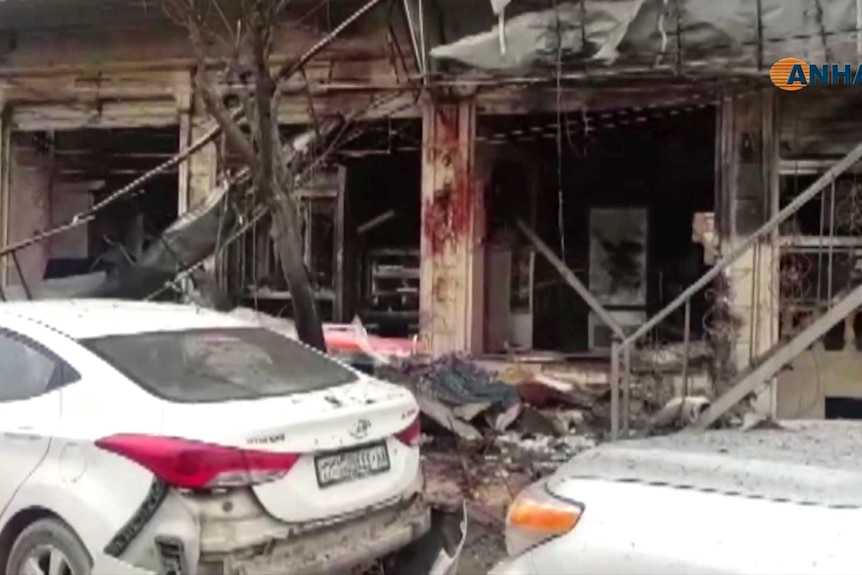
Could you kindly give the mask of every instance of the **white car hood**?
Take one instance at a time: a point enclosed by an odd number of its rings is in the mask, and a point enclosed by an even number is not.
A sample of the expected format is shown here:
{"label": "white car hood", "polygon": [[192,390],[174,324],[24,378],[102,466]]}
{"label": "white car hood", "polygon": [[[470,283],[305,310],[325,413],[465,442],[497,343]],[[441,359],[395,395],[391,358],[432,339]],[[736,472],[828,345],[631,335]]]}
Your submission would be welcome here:
{"label": "white car hood", "polygon": [[862,507],[862,458],[859,454],[858,441],[862,440],[862,426],[854,423],[850,428],[835,429],[831,425],[795,424],[785,429],[752,431],[729,430],[698,433],[684,432],[668,436],[606,444],[580,454],[558,469],[548,482],[548,487],[553,493],[567,478],[577,478],[642,483],[817,505]]}

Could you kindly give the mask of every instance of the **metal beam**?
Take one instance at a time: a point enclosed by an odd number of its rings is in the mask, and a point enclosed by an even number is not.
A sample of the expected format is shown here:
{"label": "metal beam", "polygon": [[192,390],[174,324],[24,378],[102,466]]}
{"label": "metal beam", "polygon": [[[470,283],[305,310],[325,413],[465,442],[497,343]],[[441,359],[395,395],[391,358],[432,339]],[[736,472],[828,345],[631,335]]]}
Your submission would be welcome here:
{"label": "metal beam", "polygon": [[413,13],[417,8],[412,0],[403,0],[402,5],[403,13],[410,38],[415,62],[421,76],[426,79],[425,58],[424,48],[420,43],[417,31],[419,25],[417,21],[414,17]]}
{"label": "metal beam", "polygon": [[706,429],[747,396],[766,383],[783,367],[797,357],[833,327],[862,305],[862,285],[855,288],[829,310],[789,342],[783,345],[778,345],[765,355],[766,359],[758,363],[752,368],[737,376],[733,386],[708,408],[692,426],[696,429]]}
{"label": "metal beam", "polygon": [[523,220],[517,220],[516,224],[521,231],[557,271],[567,283],[571,286],[606,325],[621,339],[625,337],[625,333],[620,325],[601,304],[583,283],[549,247],[539,237]]}
{"label": "metal beam", "polygon": [[436,60],[429,58],[429,51],[444,42],[443,31],[443,17],[439,6],[435,0],[402,0],[402,12],[405,18],[406,27],[411,40],[412,50],[417,67],[423,80],[427,83],[428,76],[436,71],[437,65]]}

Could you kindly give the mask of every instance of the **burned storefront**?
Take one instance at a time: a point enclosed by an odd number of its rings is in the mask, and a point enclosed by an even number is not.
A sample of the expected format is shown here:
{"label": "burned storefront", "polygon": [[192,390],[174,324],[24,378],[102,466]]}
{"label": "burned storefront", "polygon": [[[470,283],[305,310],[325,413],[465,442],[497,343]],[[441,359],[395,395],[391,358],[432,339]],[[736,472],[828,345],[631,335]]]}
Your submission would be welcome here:
{"label": "burned storefront", "polygon": [[[551,7],[517,2],[468,3],[403,1],[390,10],[367,8],[367,18],[348,31],[337,26],[364,5],[347,1],[304,20],[301,3],[292,3],[277,53],[280,61],[321,46],[281,87],[278,117],[284,141],[299,147],[295,196],[301,212],[303,257],[323,321],[343,325],[358,320],[372,334],[415,339],[417,348],[433,356],[464,352],[481,361],[550,367],[613,389],[615,414],[651,413],[675,396],[698,394],[717,401],[702,425],[714,423],[743,399],[751,398],[763,414],[784,415],[812,389],[778,371],[828,333],[825,353],[856,337],[853,322],[843,321],[855,307],[855,142],[854,107],[843,95],[783,92],[768,82],[769,66],[782,57],[854,59],[859,53],[838,23],[856,19],[855,1],[835,2],[819,24],[809,12],[787,3],[737,0],[732,11],[698,0],[669,4],[656,0],[562,2]],[[88,14],[89,37],[73,29],[81,15],[55,10],[53,29],[40,28],[39,11],[10,1],[17,25],[3,71],[3,222],[7,247],[84,213],[87,224],[20,250],[4,264],[5,287],[49,281],[102,272],[119,262],[167,261],[160,243],[193,208],[209,212],[207,240],[195,244],[196,258],[160,269],[159,285],[171,283],[174,297],[185,298],[183,267],[205,263],[229,304],[289,318],[292,302],[273,241],[276,232],[268,215],[256,213],[235,190],[242,163],[221,135],[196,144],[214,125],[194,96],[194,59],[186,56],[188,38],[163,16],[141,8],[132,17],[110,2],[129,36],[106,32],[102,14]],[[847,383],[813,391],[818,407],[801,413],[828,416],[824,398],[860,395]],[[177,152],[181,156],[132,192],[124,187]],[[230,213],[236,237],[222,237],[224,215]],[[124,200],[90,214],[120,189]],[[39,57],[64,66],[54,70],[38,65]],[[824,40],[816,34],[820,26],[836,28]],[[345,129],[321,130],[336,119]]]}
{"label": "burned storefront", "polygon": [[[736,2],[734,11],[695,0],[673,6],[647,0],[530,7],[513,2],[492,2],[485,29],[472,29],[429,50],[437,65],[448,64],[480,86],[475,124],[477,173],[490,191],[482,199],[488,216],[483,273],[487,288],[481,296],[485,312],[483,349],[526,361],[562,357],[538,350],[566,351],[569,357],[590,357],[591,372],[608,373],[613,396],[620,401],[622,427],[644,407],[649,413],[675,395],[703,394],[716,401],[701,403],[700,427],[714,424],[742,404],[767,417],[834,416],[854,408],[825,389],[846,399],[860,394],[841,372],[852,372],[856,309],[860,302],[854,251],[855,177],[859,135],[848,89],[809,87],[803,96],[766,81],[772,64],[790,55],[810,62],[858,61],[860,45],[842,24],[859,18],[859,7],[848,1],[835,3],[816,21],[799,4]],[[488,140],[509,153],[482,151]],[[545,138],[545,144],[523,145],[522,140]],[[805,366],[805,376],[792,375],[797,366]]]}
{"label": "burned storefront", "polygon": [[[188,54],[188,35],[161,9],[129,8],[119,1],[94,12],[53,9],[9,3],[3,20],[16,23],[9,35],[11,50],[2,77],[2,182],[5,238],[4,295],[11,298],[98,295],[104,297],[182,297],[198,290],[192,268],[205,267],[215,278],[222,306],[251,306],[274,315],[291,315],[291,301],[272,242],[273,223],[235,190],[247,185],[249,174],[194,94],[195,59]],[[421,130],[414,93],[382,93],[373,83],[394,74],[397,85],[409,71],[398,41],[405,43],[403,31],[392,37],[385,17],[345,36],[339,30],[319,44],[316,30],[333,19],[348,22],[358,6],[309,14],[300,7],[283,15],[287,31],[278,47],[279,59],[304,52],[302,72],[284,83],[278,114],[285,145],[297,150],[297,191],[303,225],[303,254],[324,321],[347,323],[357,317],[386,332],[414,335],[418,330],[419,204]],[[235,89],[216,66],[209,76],[228,101]],[[368,82],[368,90],[331,93],[324,83],[347,84]],[[293,22],[302,14],[315,16],[311,29]],[[38,64],[46,58],[59,66],[52,68]],[[117,270],[141,268],[118,278]],[[343,117],[352,116],[349,131]]]}
{"label": "burned storefront", "polygon": [[[701,246],[692,242],[692,224],[696,214],[714,211],[714,157],[715,107],[709,103],[667,104],[629,109],[610,109],[580,114],[479,117],[478,146],[501,147],[511,158],[496,161],[491,170],[487,267],[487,352],[518,349],[606,354],[611,344],[611,331],[581,298],[572,298],[573,291],[545,253],[549,248],[626,330],[632,331],[674,298],[706,269]],[[682,340],[682,316],[662,327],[669,333],[655,334],[666,341]],[[536,244],[518,228],[518,221],[535,231],[543,244]],[[703,318],[703,302],[699,302],[694,317]],[[516,164],[511,157],[529,158]]]}
{"label": "burned storefront", "polygon": [[[81,214],[85,214],[105,199],[111,192],[163,162],[177,152],[179,141],[177,126],[160,128],[72,129],[43,129],[50,124],[43,120],[41,130],[31,130],[22,118],[10,135],[9,186],[19,192],[9,196],[8,211],[18,216],[7,221],[9,242],[18,242],[30,238],[35,232],[56,227]],[[149,182],[144,190],[93,214],[88,223],[42,242],[35,243],[18,251],[13,261],[15,268],[9,271],[7,292],[23,291],[35,295],[62,286],[74,293],[82,293],[102,281],[106,275],[126,265],[139,261],[144,252],[177,217],[177,170],[164,171]]]}
{"label": "burned storefront", "polygon": [[[296,191],[304,224],[303,251],[322,316],[327,322],[348,323],[358,317],[370,332],[406,338],[418,333],[419,291],[419,206],[421,126],[416,120],[396,120],[365,122],[344,139],[344,143],[311,170],[304,182]],[[272,221],[264,218],[230,254],[230,262],[222,268],[227,289],[246,305],[279,317],[290,313],[290,295],[279,267],[272,239]],[[304,127],[285,127],[287,137]]]}

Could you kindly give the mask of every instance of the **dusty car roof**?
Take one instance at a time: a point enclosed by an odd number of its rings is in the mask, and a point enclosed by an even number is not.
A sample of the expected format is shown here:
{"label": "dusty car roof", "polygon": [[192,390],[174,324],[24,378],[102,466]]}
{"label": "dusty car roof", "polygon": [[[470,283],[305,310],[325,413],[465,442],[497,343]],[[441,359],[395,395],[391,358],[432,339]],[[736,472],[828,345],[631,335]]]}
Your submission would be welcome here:
{"label": "dusty car roof", "polygon": [[96,299],[60,300],[9,302],[0,304],[0,314],[12,314],[40,323],[76,339],[161,331],[176,331],[216,327],[246,326],[250,324],[224,314],[190,305],[163,303]]}
{"label": "dusty car roof", "polygon": [[862,422],[844,421],[792,421],[781,423],[781,429],[739,430],[722,430],[702,432],[683,432],[667,436],[605,444],[576,457],[560,469],[559,476],[592,478],[656,484],[743,496],[838,507],[862,507]]}

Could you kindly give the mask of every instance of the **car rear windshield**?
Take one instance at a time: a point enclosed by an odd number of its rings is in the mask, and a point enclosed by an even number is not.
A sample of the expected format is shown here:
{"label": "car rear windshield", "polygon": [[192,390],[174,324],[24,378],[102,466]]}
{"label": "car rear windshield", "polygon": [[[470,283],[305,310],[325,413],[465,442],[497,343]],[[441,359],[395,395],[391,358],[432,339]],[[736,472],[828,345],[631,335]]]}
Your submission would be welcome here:
{"label": "car rear windshield", "polygon": [[201,402],[243,400],[308,392],[348,383],[357,380],[355,373],[329,358],[275,332],[261,328],[222,328],[171,332],[157,332],[105,337],[82,340],[83,344],[151,393],[168,400],[178,402]]}

